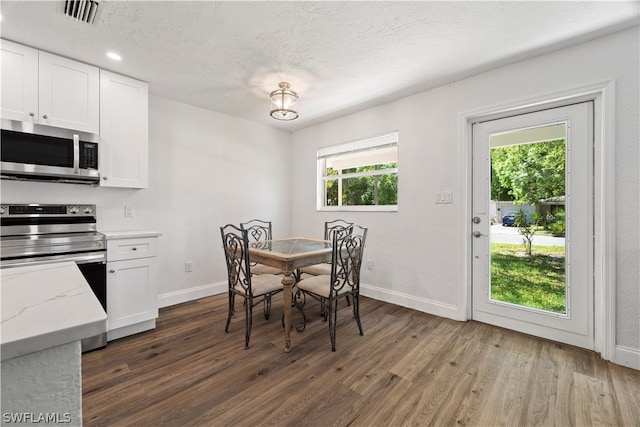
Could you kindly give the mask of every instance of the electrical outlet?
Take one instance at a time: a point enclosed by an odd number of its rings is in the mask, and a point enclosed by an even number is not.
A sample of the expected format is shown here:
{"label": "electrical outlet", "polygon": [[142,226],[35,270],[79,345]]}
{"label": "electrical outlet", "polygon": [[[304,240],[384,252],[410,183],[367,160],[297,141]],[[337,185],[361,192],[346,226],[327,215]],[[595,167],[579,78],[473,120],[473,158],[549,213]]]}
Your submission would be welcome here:
{"label": "electrical outlet", "polygon": [[185,263],[185,272],[192,272],[193,261],[188,261],[186,262]]}
{"label": "electrical outlet", "polygon": [[135,216],[135,209],[133,206],[129,205],[125,205],[125,217],[130,218],[136,217]]}
{"label": "electrical outlet", "polygon": [[366,268],[369,270],[373,270],[374,266],[374,261],[372,259],[368,259],[366,262]]}

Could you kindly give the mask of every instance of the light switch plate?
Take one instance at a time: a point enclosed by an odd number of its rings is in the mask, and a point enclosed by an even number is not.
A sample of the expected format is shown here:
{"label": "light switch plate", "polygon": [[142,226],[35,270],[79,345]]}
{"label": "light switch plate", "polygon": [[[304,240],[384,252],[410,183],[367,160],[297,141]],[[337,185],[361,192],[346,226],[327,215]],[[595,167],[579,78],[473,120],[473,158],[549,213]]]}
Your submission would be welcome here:
{"label": "light switch plate", "polygon": [[450,191],[440,191],[442,192],[437,192],[435,193],[436,197],[436,204],[451,204],[453,201],[453,193]]}

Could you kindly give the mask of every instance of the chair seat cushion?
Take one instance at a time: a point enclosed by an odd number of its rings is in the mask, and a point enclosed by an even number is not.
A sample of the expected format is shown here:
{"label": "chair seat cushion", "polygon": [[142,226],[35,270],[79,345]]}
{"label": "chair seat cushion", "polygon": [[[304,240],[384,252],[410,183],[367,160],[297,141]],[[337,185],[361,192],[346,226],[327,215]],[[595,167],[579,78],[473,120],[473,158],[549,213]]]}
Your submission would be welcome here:
{"label": "chair seat cushion", "polygon": [[[276,276],[271,274],[265,274],[261,275],[253,275],[251,278],[252,287],[254,296],[258,296],[283,290],[283,286],[281,281],[281,277]],[[243,289],[239,284],[235,286],[235,290],[242,292]]]}
{"label": "chair seat cushion", "polygon": [[257,264],[257,265],[251,267],[251,273],[255,275],[266,274],[276,275],[277,274],[282,274],[282,271],[278,268],[265,265],[261,264]]}
{"label": "chair seat cushion", "polygon": [[301,268],[300,269],[301,272],[316,276],[323,275],[331,275],[331,263],[320,263],[322,264],[317,264]]}
{"label": "chair seat cushion", "polygon": [[[330,298],[330,287],[331,275],[319,275],[303,279],[296,284],[298,288],[304,291],[309,292],[324,298]],[[353,289],[350,286],[346,285],[337,293],[340,295],[345,294],[351,291]]]}

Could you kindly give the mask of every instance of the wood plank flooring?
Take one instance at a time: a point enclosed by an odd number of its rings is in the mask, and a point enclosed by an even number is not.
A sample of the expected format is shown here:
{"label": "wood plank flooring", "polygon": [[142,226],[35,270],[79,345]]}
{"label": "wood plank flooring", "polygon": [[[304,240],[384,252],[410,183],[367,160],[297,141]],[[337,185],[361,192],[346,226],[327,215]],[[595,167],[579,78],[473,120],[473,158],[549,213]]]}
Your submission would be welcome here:
{"label": "wood plank flooring", "polygon": [[[85,426],[503,426],[640,426],[640,372],[608,363],[592,352],[472,321],[457,322],[367,298],[361,298],[361,316],[365,335],[360,337],[349,307],[343,304],[338,315],[337,352],[331,352],[328,325],[320,318],[317,303],[309,301],[307,312],[310,320],[304,333],[292,332],[292,352],[285,353],[281,322],[282,298],[274,298],[271,320],[264,320],[261,306],[255,307],[250,349],[244,351],[244,311],[239,303],[228,334],[224,334],[227,295],[218,295],[162,309],[155,330],[111,342],[105,349],[83,354],[83,421]],[[294,324],[301,318],[294,309]]]}

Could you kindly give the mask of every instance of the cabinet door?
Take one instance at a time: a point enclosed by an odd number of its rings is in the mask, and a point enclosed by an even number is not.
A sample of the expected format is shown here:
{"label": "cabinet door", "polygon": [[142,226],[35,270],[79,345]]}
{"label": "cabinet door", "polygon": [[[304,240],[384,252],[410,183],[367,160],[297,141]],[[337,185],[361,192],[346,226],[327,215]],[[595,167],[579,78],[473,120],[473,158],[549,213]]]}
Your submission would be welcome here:
{"label": "cabinet door", "polygon": [[100,119],[101,125],[100,156],[101,185],[111,187],[148,188],[148,87],[146,83],[105,71],[101,69],[100,76]]}
{"label": "cabinet door", "polygon": [[99,134],[99,68],[44,52],[39,52],[39,123],[49,125]]}
{"label": "cabinet door", "polygon": [[107,298],[108,330],[112,330],[150,320],[158,317],[157,272],[157,259],[153,257],[107,263]]}
{"label": "cabinet door", "polygon": [[37,122],[38,118],[38,50],[10,42],[2,39],[0,60],[1,66],[1,113],[2,118],[27,122]]}

